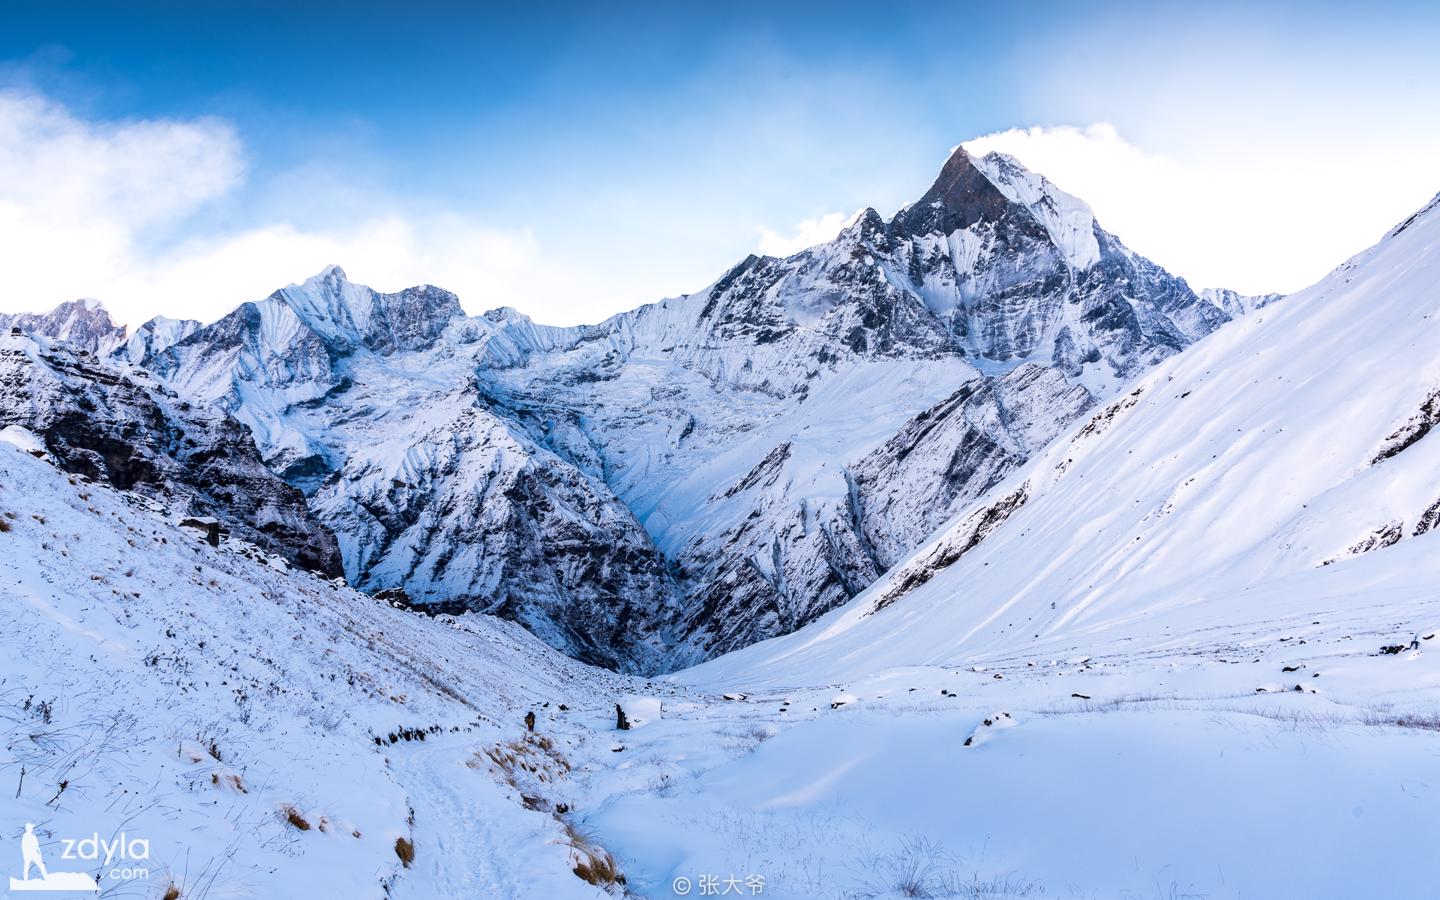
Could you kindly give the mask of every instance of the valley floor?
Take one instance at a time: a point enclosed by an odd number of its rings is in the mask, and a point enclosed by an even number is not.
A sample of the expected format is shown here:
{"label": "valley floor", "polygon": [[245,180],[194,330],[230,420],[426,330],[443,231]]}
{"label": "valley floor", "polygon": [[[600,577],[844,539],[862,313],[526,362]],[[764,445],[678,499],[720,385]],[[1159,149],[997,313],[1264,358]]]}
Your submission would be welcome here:
{"label": "valley floor", "polygon": [[[1440,642],[1434,610],[1416,635],[1415,609],[1392,595],[1323,620],[1294,618],[1176,641],[1153,650],[1123,638],[1094,656],[1031,654],[964,668],[916,667],[817,689],[758,690],[742,701],[677,706],[663,722],[627,737],[627,760],[591,778],[598,798],[584,819],[622,859],[638,895],[668,898],[676,881],[764,875],[764,896],[794,898],[848,897],[1341,898],[1372,896],[1381,881],[1387,897],[1436,897],[1440,885],[1423,864],[1440,840]],[[693,749],[743,735],[757,742],[754,750],[718,765]],[[1379,652],[1397,640],[1399,653]]]}

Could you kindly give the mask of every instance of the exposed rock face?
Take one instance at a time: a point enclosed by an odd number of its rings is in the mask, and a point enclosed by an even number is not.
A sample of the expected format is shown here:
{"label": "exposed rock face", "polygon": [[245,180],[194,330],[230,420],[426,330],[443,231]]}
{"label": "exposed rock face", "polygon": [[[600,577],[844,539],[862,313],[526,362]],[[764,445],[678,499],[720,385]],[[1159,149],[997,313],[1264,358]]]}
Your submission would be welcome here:
{"label": "exposed rock face", "polygon": [[1057,369],[1028,364],[998,377],[970,381],[945,400],[915,417],[887,442],[857,462],[850,472],[860,504],[864,534],[882,570],[897,564],[958,510],[978,500],[988,489],[1050,441],[1094,403],[1086,388],[1068,383]]}
{"label": "exposed rock face", "polygon": [[1229,314],[1101,229],[1086,206],[1004,156],[974,157],[956,150],[922,199],[889,219],[866,209],[832,241],[785,259],[750,256],[704,291],[652,304],[592,326],[549,329],[507,309],[466,318],[453,294],[426,286],[386,295],[352,283],[335,267],[198,329],[179,329],[129,352],[188,398],[219,404],[250,427],[267,465],[305,493],[313,511],[338,534],[348,579],[370,590],[403,589],[415,604],[458,604],[515,618],[567,653],[619,668],[648,671],[682,664],[797,628],[853,596],[1087,409],[1136,373],[1216,328]]}
{"label": "exposed rock face", "polygon": [[307,568],[329,575],[341,574],[341,559],[334,536],[310,513],[300,492],[281,481],[263,463],[247,428],[221,411],[194,406],[153,381],[148,375],[97,361],[93,354],[68,344],[6,334],[0,335],[0,427],[18,425],[39,436],[52,458],[64,469],[119,488],[152,495],[177,513],[213,517],[226,524],[232,533]]}
{"label": "exposed rock face", "polygon": [[377,411],[374,418],[340,421],[355,398],[343,392],[331,407],[318,407],[307,423],[336,442],[324,456],[340,464],[311,494],[312,507],[341,537],[349,580],[370,591],[402,587],[416,604],[445,603],[513,618],[557,648],[586,661],[618,669],[657,669],[669,640],[665,630],[673,590],[664,563],[641,526],[605,485],[530,439],[525,433],[489,411],[475,384],[469,383],[406,409]]}

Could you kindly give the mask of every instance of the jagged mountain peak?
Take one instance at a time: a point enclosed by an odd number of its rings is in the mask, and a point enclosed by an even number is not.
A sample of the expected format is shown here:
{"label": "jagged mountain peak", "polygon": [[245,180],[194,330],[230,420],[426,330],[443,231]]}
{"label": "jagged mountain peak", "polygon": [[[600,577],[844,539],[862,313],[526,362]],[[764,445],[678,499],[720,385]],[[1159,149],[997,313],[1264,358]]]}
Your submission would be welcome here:
{"label": "jagged mountain peak", "polygon": [[132,332],[126,340],[113,351],[112,355],[140,365],[146,365],[158,354],[193,334],[202,327],[202,322],[190,319],[176,319],[161,315],[146,321]]}
{"label": "jagged mountain peak", "polygon": [[0,327],[16,327],[24,331],[70,342],[82,349],[99,354],[109,353],[125,341],[127,334],[125,326],[116,324],[101,301],[88,298],[63,301],[45,314],[32,313],[0,314]]}
{"label": "jagged mountain peak", "polygon": [[1069,264],[1078,270],[1084,270],[1098,262],[1102,255],[1102,233],[1090,205],[1060,189],[1042,175],[1032,172],[1010,155],[992,151],[977,160],[976,165],[995,186],[1013,202],[1024,206],[1044,227]]}
{"label": "jagged mountain peak", "polygon": [[383,293],[350,280],[340,265],[331,264],[304,282],[292,284],[273,293],[266,301],[289,308],[304,326],[328,345],[345,352],[362,347],[386,354],[398,349],[414,350],[429,347],[452,320],[464,316],[457,295],[426,283],[392,293]]}
{"label": "jagged mountain peak", "polygon": [[345,282],[349,280],[344,270],[339,264],[331,263],[326,266],[318,273],[306,282],[332,280],[341,282]]}
{"label": "jagged mountain peak", "polygon": [[953,151],[930,188],[919,200],[901,209],[891,222],[895,231],[910,236],[935,235],[945,236],[979,227],[1001,228],[1015,233],[1047,238],[1058,250],[1067,264],[1080,272],[1100,261],[1106,236],[1100,228],[1089,205],[1062,190],[1041,175],[1030,171],[1014,157],[998,152],[975,156],[962,145]]}
{"label": "jagged mountain peak", "polygon": [[530,324],[534,321],[529,315],[511,306],[502,306],[487,310],[482,313],[482,318],[489,322],[496,324]]}
{"label": "jagged mountain peak", "polygon": [[1010,211],[1011,201],[986,174],[962,145],[952,152],[929,189],[919,199],[896,214],[892,222],[908,235],[947,234],[970,227],[981,221],[998,221]]}

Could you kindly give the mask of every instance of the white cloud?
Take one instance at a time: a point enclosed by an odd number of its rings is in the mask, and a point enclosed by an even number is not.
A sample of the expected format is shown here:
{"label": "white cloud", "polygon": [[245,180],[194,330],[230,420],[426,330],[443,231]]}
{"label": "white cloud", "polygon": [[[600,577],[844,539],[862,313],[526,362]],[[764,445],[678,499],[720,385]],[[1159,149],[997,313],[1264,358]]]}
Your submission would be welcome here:
{"label": "white cloud", "polygon": [[808,248],[835,238],[851,217],[839,212],[833,212],[799,222],[788,236],[762,226],[758,229],[760,237],[756,248],[761,254],[779,257],[786,257]]}
{"label": "white cloud", "polygon": [[1351,140],[1319,143],[1305,139],[1259,141],[1221,153],[1196,152],[1186,156],[1154,154],[1132,144],[1107,123],[1082,127],[1014,129],[965,142],[971,152],[1004,151],[1092,206],[1100,223],[1132,248],[1200,287],[1227,287],[1249,293],[1296,290],[1314,282],[1350,256],[1374,243],[1386,230],[1419,207],[1440,188],[1433,161],[1440,156],[1440,141],[1379,141],[1362,134]]}
{"label": "white cloud", "polygon": [[[0,90],[0,311],[39,310],[76,297],[99,297],[119,320],[135,324],[157,313],[213,320],[237,305],[339,262],[353,278],[387,291],[426,281],[455,291],[470,312],[508,304],[557,325],[589,321],[713,277],[744,247],[744,232],[706,242],[720,222],[755,221],[748,206],[701,220],[686,214],[669,244],[643,230],[654,227],[654,198],[610,199],[540,238],[530,229],[545,224],[505,215],[502,229],[470,215],[424,213],[339,175],[317,185],[313,171],[266,173],[257,185],[236,127],[221,119],[90,121],[40,95]],[[1108,125],[1006,131],[967,143],[974,149],[1003,149],[1092,205],[1103,224],[1134,248],[1200,286],[1225,286],[1248,292],[1299,289],[1375,239],[1440,188],[1433,169],[1440,138],[1418,127],[1404,140],[1378,127],[1343,140],[1317,140],[1313,134],[1215,137],[1158,153],[1130,142]],[[229,230],[204,224],[230,220],[234,202],[279,186],[302,195],[311,216],[303,226],[275,214]],[[832,211],[779,231],[758,228],[758,251],[782,257],[833,238],[848,218]],[[620,236],[595,236],[596,216]]]}
{"label": "white cloud", "polygon": [[84,122],[59,105],[34,95],[0,92],[0,197],[8,206],[23,209],[32,225],[69,227],[88,218],[125,219],[128,228],[138,229],[183,217],[236,187],[243,179],[245,166],[239,141],[230,124],[211,118],[191,122],[134,121],[102,126]]}
{"label": "white cloud", "polygon": [[0,91],[0,241],[5,261],[0,270],[0,311],[42,310],[74,297],[100,298],[118,321],[138,324],[156,313],[213,320],[245,300],[260,298],[335,261],[354,279],[387,291],[426,282],[456,291],[472,312],[505,304],[531,308],[536,296],[553,298],[541,312],[553,319],[578,321],[587,315],[582,279],[565,267],[548,264],[528,231],[496,229],[455,214],[417,216],[386,212],[322,229],[302,229],[280,220],[237,231],[182,236],[193,216],[245,186],[247,171],[244,149],[232,125],[220,120],[143,120],[112,124],[89,122],[41,96]]}

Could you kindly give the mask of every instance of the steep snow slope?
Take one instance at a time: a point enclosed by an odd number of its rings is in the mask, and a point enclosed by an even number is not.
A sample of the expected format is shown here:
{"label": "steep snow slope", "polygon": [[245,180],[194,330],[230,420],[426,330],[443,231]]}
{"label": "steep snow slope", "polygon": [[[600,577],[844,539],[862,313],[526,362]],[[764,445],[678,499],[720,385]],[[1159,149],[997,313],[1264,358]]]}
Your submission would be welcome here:
{"label": "steep snow slope", "polygon": [[[173,525],[147,499],[82,482],[0,441],[0,729],[0,770],[9,776],[4,837],[12,839],[33,821],[51,870],[94,874],[109,896],[160,897],[173,882],[182,897],[605,897],[573,875],[569,839],[554,814],[526,809],[515,791],[496,782],[479,751],[520,737],[525,710],[538,711],[542,730],[568,715],[613,721],[613,702],[637,684],[561,657],[512,624],[481,616],[426,618],[301,572],[245,543],[229,541],[215,549]],[[98,834],[107,841],[122,833],[148,842],[148,858],[122,863],[149,872],[131,879],[100,860],[63,860],[64,841]],[[414,865],[406,868],[396,851],[398,839],[414,841]],[[5,840],[6,868],[19,864],[16,843]]]}
{"label": "steep snow slope", "polygon": [[173,507],[179,515],[216,518],[232,532],[300,565],[332,576],[341,572],[340,554],[333,534],[314,517],[300,492],[280,480],[264,465],[246,428],[221,411],[193,405],[162,386],[146,372],[100,362],[92,354],[67,343],[0,332],[0,428],[19,427],[35,435],[63,468],[124,489],[139,490]]}
{"label": "steep snow slope", "polygon": [[[1431,898],[1436,881],[1412,866],[1440,836],[1434,769],[1440,760],[1440,501],[1440,445],[1433,436],[1440,385],[1440,198],[1315,286],[1220,332],[1153,371],[998,485],[853,602],[793,634],[756,644],[672,676],[675,681],[737,697],[732,718],[773,734],[754,754],[671,783],[667,792],[616,794],[586,819],[621,857],[638,892],[661,896],[675,878],[723,886],[729,873],[767,872],[766,897],[1297,897],[1341,900],[1371,894],[1380,871],[1389,897]],[[672,721],[669,734],[642,734],[640,748],[660,757],[676,750],[685,728]]]}
{"label": "steep snow slope", "polygon": [[884,569],[898,562],[948,519],[951,512],[978,498],[997,481],[1044,446],[1093,404],[1091,396],[1082,386],[1069,384],[1058,370],[1029,363],[996,378],[972,380],[937,405],[917,415],[884,444],[858,461],[850,474],[863,507],[859,519],[876,560]]}
{"label": "steep snow slope", "polygon": [[178,320],[159,315],[144,323],[131,334],[111,355],[125,361],[141,365],[149,364],[155,356],[192,334],[202,326],[197,320]]}
{"label": "steep snow slope", "polygon": [[[846,607],[801,632],[730,656],[700,672],[760,678],[838,679],[897,665],[979,659],[1029,646],[1076,645],[1121,634],[1147,641],[1171,621],[1256,622],[1273,613],[1267,604],[1289,584],[1307,601],[1327,605],[1327,575],[1356,555],[1394,553],[1389,544],[1440,540],[1430,533],[1440,516],[1440,442],[1429,435],[1440,408],[1440,294],[1440,204],[1437,200],[1314,286],[1237,323],[1141,378],[1122,395],[952,521],[946,530]],[[1434,549],[1385,571],[1396,585],[1435,584]]]}

